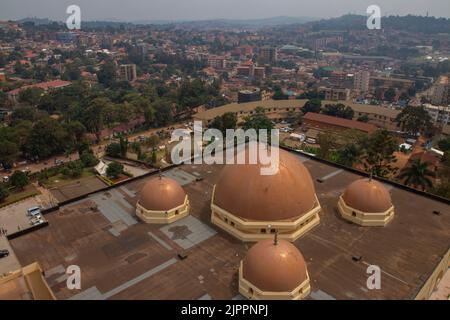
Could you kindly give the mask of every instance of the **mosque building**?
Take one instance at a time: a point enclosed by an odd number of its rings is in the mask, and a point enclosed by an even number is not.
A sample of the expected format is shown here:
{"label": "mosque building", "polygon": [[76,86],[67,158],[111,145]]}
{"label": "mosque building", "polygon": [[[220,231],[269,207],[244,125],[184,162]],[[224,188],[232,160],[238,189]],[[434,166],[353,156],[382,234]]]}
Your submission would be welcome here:
{"label": "mosque building", "polygon": [[350,184],[339,198],[338,205],[337,203],[338,210],[343,218],[362,226],[384,226],[390,222],[394,217],[394,207],[389,193],[381,183],[370,178],[371,179],[359,179]]}
{"label": "mosque building", "polygon": [[263,300],[267,299],[274,300],[297,300],[305,298],[310,293],[310,279],[303,256],[297,248],[289,242],[284,240],[278,240],[275,235],[275,240],[269,239],[262,240],[249,249],[244,259],[241,261],[239,269],[239,292],[248,299]]}
{"label": "mosque building", "polygon": [[321,207],[315,192],[315,188],[309,172],[299,159],[286,151],[279,149],[279,164],[277,173],[273,175],[261,175],[262,164],[228,164],[223,168],[218,181],[214,188],[211,203],[211,222],[242,241],[257,241],[269,238],[273,238],[273,234],[278,233],[280,238],[290,241],[294,241],[318,224],[320,220],[319,215]]}
{"label": "mosque building", "polygon": [[160,175],[157,177],[153,178],[146,183],[142,190],[140,197],[136,206],[136,214],[140,219],[146,223],[165,224],[170,224],[188,215],[190,207],[188,196],[178,182],[171,178]]}

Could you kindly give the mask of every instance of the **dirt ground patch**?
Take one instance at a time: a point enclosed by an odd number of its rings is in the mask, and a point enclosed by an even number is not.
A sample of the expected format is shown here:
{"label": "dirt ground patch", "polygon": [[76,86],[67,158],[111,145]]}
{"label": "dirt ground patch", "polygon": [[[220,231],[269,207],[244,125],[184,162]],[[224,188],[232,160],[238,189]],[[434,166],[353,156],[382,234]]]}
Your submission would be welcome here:
{"label": "dirt ground patch", "polygon": [[99,190],[107,186],[103,181],[95,176],[84,178],[77,180],[72,183],[56,188],[50,190],[54,197],[60,202],[69,200],[83,195],[89,193]]}

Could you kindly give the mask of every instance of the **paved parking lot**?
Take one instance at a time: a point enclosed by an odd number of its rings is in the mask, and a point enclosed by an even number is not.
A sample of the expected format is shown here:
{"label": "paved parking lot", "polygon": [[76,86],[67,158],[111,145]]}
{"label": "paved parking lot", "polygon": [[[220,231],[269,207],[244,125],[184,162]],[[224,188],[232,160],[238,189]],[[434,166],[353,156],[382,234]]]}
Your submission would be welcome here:
{"label": "paved parking lot", "polygon": [[0,259],[0,276],[3,274],[13,271],[14,271],[20,268],[20,264],[9,243],[5,236],[0,235],[0,250],[5,250],[5,249],[9,251],[9,256],[1,258]]}
{"label": "paved parking lot", "polygon": [[27,209],[33,207],[40,206],[42,202],[39,200],[39,196],[35,196],[23,200],[8,206],[0,209],[0,227],[6,229],[9,235],[14,233],[31,227],[30,219],[27,215]]}

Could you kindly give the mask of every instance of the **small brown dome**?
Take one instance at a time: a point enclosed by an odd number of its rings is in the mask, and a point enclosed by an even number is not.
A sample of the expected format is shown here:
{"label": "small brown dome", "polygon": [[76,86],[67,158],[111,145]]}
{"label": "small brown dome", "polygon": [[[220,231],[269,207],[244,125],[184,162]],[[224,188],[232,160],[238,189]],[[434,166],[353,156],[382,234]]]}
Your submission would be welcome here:
{"label": "small brown dome", "polygon": [[313,209],[316,205],[315,189],[311,176],[306,168],[297,157],[286,151],[279,149],[279,171],[273,175],[261,175],[260,169],[267,166],[260,163],[256,164],[233,164],[225,165],[215,189],[214,204],[230,213],[243,219],[257,221],[275,221],[286,220],[299,217]]}
{"label": "small brown dome", "polygon": [[305,262],[303,257],[299,250],[292,244],[284,240],[279,240],[275,246],[273,239],[266,239],[259,242],[250,249],[243,261],[242,270],[243,278],[261,290],[273,292],[289,292],[293,290],[303,283],[307,278],[307,271]]}
{"label": "small brown dome", "polygon": [[385,212],[392,207],[392,202],[390,194],[380,182],[374,180],[364,179],[359,179],[350,184],[345,191],[342,197],[346,205],[354,209],[367,213],[378,213]]}
{"label": "small brown dome", "polygon": [[141,192],[139,202],[138,202],[144,209],[154,211],[165,211],[173,209],[184,204],[186,196],[186,194],[181,186],[174,180],[170,178],[161,176],[159,177],[153,178],[146,183]]}

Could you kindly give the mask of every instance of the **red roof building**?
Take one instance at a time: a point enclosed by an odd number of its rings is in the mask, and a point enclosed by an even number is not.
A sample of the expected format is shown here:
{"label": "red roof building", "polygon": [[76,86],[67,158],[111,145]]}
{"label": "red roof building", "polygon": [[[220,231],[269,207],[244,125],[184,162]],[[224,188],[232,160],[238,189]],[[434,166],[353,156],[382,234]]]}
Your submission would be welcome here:
{"label": "red roof building", "polygon": [[325,115],[316,113],[308,112],[303,118],[304,123],[305,127],[325,130],[338,131],[350,129],[355,129],[365,133],[370,134],[377,130],[377,127],[371,124],[366,123],[358,121]]}
{"label": "red roof building", "polygon": [[29,85],[23,86],[19,88],[7,92],[8,95],[11,100],[16,101],[18,96],[19,95],[21,91],[31,88],[39,88],[45,91],[47,91],[51,90],[65,87],[71,84],[71,82],[69,81],[57,80],[52,80],[54,81],[45,82]]}

